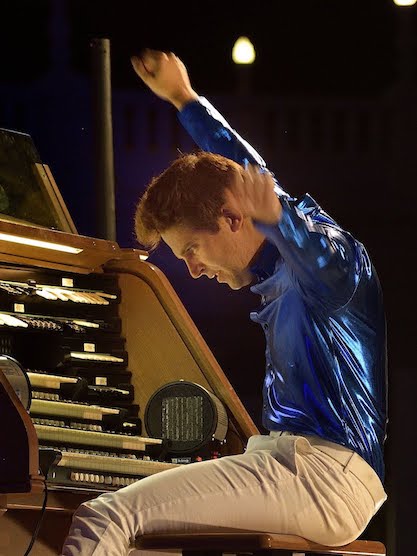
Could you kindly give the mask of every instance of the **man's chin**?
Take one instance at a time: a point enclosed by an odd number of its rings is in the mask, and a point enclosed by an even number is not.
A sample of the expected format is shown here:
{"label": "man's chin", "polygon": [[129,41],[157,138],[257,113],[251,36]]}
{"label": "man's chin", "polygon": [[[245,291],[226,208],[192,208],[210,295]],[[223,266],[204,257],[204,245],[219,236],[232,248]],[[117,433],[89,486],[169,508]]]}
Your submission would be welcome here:
{"label": "man's chin", "polygon": [[231,284],[227,283],[227,286],[231,289],[235,291],[239,290],[244,286],[236,284]]}
{"label": "man's chin", "polygon": [[217,282],[221,285],[227,286],[228,287],[233,290],[237,290],[241,289],[242,286],[234,280],[230,278],[229,279],[225,278],[221,279],[217,278]]}
{"label": "man's chin", "polygon": [[226,284],[230,289],[235,290],[239,290],[248,286],[252,283],[252,279],[243,280],[245,279],[238,279],[240,280],[234,279],[231,279],[227,280],[223,281],[225,282],[220,282]]}

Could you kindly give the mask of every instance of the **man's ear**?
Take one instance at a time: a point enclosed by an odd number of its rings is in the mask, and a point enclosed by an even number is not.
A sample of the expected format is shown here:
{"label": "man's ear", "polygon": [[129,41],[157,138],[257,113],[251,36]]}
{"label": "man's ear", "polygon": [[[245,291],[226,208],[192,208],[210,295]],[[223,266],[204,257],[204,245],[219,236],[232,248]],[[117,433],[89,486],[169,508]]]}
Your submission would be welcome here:
{"label": "man's ear", "polygon": [[222,209],[222,215],[225,219],[232,232],[235,232],[240,230],[242,226],[243,222],[243,216],[241,212],[235,208],[225,204]]}

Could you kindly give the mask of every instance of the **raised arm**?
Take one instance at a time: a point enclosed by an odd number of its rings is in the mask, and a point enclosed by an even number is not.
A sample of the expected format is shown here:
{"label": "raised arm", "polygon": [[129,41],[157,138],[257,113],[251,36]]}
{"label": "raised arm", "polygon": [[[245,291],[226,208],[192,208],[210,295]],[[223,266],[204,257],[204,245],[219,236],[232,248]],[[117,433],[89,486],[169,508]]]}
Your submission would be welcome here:
{"label": "raised arm", "polygon": [[256,150],[235,131],[223,117],[206,98],[199,96],[193,88],[185,65],[175,54],[147,49],[138,56],[133,56],[131,60],[134,70],[147,86],[160,98],[169,102],[177,108],[179,119],[184,127],[201,149],[225,156],[243,165],[248,164],[255,164],[261,167],[266,167],[265,162]]}
{"label": "raised arm", "polygon": [[[246,174],[247,179],[240,183],[241,190],[235,189],[234,194],[245,200],[245,213],[255,221],[266,238],[276,246],[290,268],[294,282],[308,302],[330,303],[334,307],[342,305],[352,295],[361,274],[362,257],[367,255],[359,245],[330,218],[321,209],[310,196],[306,195],[299,200],[291,199],[274,178],[268,172],[254,173],[253,167]],[[132,64],[137,74],[156,95],[174,105],[179,111],[179,119],[198,145],[204,150],[221,154],[245,166],[255,165],[262,170],[266,169],[264,160],[228,123],[223,117],[205,98],[198,95],[192,86],[185,65],[175,54],[147,49],[140,56],[132,57]],[[269,199],[271,212],[264,212],[269,215],[262,218],[258,207],[268,207],[267,203],[259,204],[259,198]],[[280,200],[279,204],[273,201],[272,188]]]}

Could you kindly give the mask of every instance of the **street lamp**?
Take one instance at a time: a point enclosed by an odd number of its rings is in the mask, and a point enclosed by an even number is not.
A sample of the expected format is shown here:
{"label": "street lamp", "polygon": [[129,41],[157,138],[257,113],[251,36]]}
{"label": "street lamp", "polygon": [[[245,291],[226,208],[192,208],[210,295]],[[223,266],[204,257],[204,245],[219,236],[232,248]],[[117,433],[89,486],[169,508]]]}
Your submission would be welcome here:
{"label": "street lamp", "polygon": [[232,49],[232,57],[233,61],[236,65],[238,86],[238,93],[242,95],[247,95],[250,91],[250,66],[254,63],[256,56],[255,50],[253,45],[249,38],[245,36],[241,36],[236,41]]}
{"label": "street lamp", "polygon": [[412,6],[416,4],[417,2],[417,0],[393,0],[394,4],[398,6],[404,7],[405,6]]}
{"label": "street lamp", "polygon": [[238,64],[248,65],[253,63],[255,59],[256,55],[254,47],[249,38],[245,36],[240,36],[236,41],[233,47],[232,52],[232,58],[235,63]]}

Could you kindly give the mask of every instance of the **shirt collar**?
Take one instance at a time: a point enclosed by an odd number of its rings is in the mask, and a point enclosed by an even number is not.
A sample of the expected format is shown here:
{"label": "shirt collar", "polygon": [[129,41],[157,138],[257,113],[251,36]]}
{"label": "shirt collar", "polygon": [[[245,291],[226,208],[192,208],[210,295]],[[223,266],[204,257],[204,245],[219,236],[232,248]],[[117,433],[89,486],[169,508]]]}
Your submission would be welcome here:
{"label": "shirt collar", "polygon": [[279,252],[276,246],[269,242],[270,241],[265,240],[254,260],[253,264],[250,267],[250,271],[257,277],[258,281],[263,281],[270,277],[274,272],[276,263],[279,257]]}

